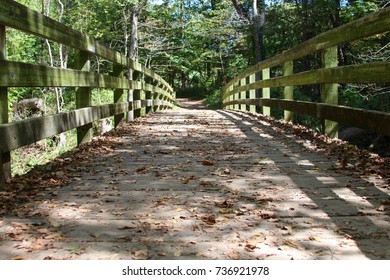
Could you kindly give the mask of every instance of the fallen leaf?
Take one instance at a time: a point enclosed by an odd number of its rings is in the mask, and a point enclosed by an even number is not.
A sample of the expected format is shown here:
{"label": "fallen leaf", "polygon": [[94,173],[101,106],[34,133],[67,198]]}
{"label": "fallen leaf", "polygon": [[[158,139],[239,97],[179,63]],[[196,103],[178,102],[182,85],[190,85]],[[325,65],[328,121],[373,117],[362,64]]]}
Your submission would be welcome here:
{"label": "fallen leaf", "polygon": [[309,240],[314,241],[322,242],[321,241],[321,239],[319,237],[315,236],[311,236],[310,235]]}
{"label": "fallen leaf", "polygon": [[219,202],[215,202],[215,204],[217,207],[224,208],[229,208],[233,206],[235,204],[231,202],[230,202],[227,200],[225,200],[225,201],[221,203]]}
{"label": "fallen leaf", "polygon": [[233,260],[239,260],[240,258],[240,253],[233,251],[231,252],[225,253],[225,255],[229,258]]}
{"label": "fallen leaf", "polygon": [[246,250],[251,251],[252,251],[257,248],[257,246],[252,244],[246,244],[245,247]]}
{"label": "fallen leaf", "polygon": [[222,209],[218,210],[218,213],[223,214],[231,214],[234,210],[230,208],[226,208],[228,209]]}
{"label": "fallen leaf", "polygon": [[26,260],[27,259],[26,256],[20,255],[14,257],[10,260]]}
{"label": "fallen leaf", "polygon": [[146,260],[148,257],[148,250],[146,249],[144,250],[142,250],[136,251],[134,255],[136,259],[141,260]]}
{"label": "fallen leaf", "polygon": [[299,245],[290,240],[284,240],[284,244],[294,248],[297,249],[299,248]]}
{"label": "fallen leaf", "polygon": [[180,257],[181,255],[181,253],[182,252],[178,251],[174,253],[175,258],[176,257]]}
{"label": "fallen leaf", "polygon": [[201,161],[202,165],[209,166],[214,166],[214,163],[208,160],[203,160]]}
{"label": "fallen leaf", "polygon": [[121,230],[134,229],[138,227],[135,225],[127,225],[125,226],[120,227],[117,229]]}
{"label": "fallen leaf", "polygon": [[208,224],[209,225],[213,225],[217,223],[216,220],[216,219],[215,215],[208,215],[210,216],[202,217],[202,221]]}

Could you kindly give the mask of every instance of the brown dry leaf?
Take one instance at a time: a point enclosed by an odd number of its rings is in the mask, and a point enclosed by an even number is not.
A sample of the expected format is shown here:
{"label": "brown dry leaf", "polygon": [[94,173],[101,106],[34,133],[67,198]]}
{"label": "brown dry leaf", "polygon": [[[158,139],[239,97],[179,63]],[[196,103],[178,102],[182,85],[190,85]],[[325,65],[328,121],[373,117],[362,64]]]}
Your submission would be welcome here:
{"label": "brown dry leaf", "polygon": [[142,250],[136,251],[134,255],[137,260],[146,260],[148,257],[148,250],[146,249],[144,250]]}
{"label": "brown dry leaf", "polygon": [[230,259],[235,260],[239,260],[240,258],[240,253],[235,251],[232,251],[224,254]]}
{"label": "brown dry leaf", "polygon": [[202,221],[208,224],[209,225],[213,225],[217,223],[216,220],[216,219],[215,215],[208,215],[210,216],[202,217]]}
{"label": "brown dry leaf", "polygon": [[249,244],[249,243],[245,245],[245,249],[248,251],[252,251],[257,248],[257,246],[252,244]]}
{"label": "brown dry leaf", "polygon": [[192,175],[186,178],[181,180],[182,185],[183,184],[187,184],[190,180],[195,180],[196,178],[196,177]]}
{"label": "brown dry leaf", "polygon": [[28,257],[21,255],[19,255],[14,257],[10,260],[26,260],[27,258]]}
{"label": "brown dry leaf", "polygon": [[215,202],[215,206],[222,208],[229,208],[233,206],[235,204],[227,200],[226,199],[223,203],[217,202]]}
{"label": "brown dry leaf", "polygon": [[286,239],[285,241],[284,239],[284,244],[294,248],[297,249],[299,248],[299,245],[290,240]]}
{"label": "brown dry leaf", "polygon": [[208,160],[203,160],[201,161],[202,165],[209,166],[214,166],[214,163]]}

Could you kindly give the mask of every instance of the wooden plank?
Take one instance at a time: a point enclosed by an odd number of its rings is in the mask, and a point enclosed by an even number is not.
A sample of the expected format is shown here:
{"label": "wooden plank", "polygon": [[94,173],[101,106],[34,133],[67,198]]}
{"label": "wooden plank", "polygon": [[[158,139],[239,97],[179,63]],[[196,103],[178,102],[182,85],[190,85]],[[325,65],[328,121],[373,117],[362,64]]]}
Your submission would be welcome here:
{"label": "wooden plank", "polygon": [[[321,103],[288,100],[272,99],[247,99],[245,100],[240,100],[231,102],[237,104],[250,104],[254,105],[258,104],[262,106],[267,106],[284,110],[292,111],[298,113],[331,120],[339,123],[356,127],[366,130],[390,136],[390,113],[371,110],[367,110],[337,105],[333,105]],[[232,104],[226,103],[227,106]]]}
{"label": "wooden plank", "polygon": [[352,41],[385,32],[390,30],[390,7],[388,7],[366,16],[326,32],[319,35],[291,49],[257,64],[237,76],[225,85],[224,89],[226,89],[240,80],[263,69],[273,67],[305,56],[317,51],[323,50],[343,43]]}
{"label": "wooden plank", "polygon": [[[249,91],[249,98],[251,99],[255,99],[256,97],[256,91],[252,89],[252,90]],[[250,84],[255,82],[256,80],[256,76],[255,74],[251,74],[249,78],[249,82]],[[250,105],[249,107],[249,111],[252,112],[256,112],[256,106],[254,105]]]}
{"label": "wooden plank", "polygon": [[[337,105],[338,103],[338,84],[334,83],[333,84],[327,83],[325,84],[321,84],[321,99],[322,103]],[[338,66],[338,48],[339,47],[336,46],[323,50],[322,57],[323,68],[332,68]],[[332,138],[338,138],[338,123],[327,119],[323,119],[323,133],[328,136]]]}
{"label": "wooden plank", "polygon": [[[294,87],[292,86],[285,86],[284,89],[284,99],[287,100],[293,100],[294,98]],[[283,75],[286,76],[293,74],[293,61],[288,62],[284,63],[283,68]],[[293,113],[294,112],[285,110],[284,113],[284,120],[288,121],[292,121],[293,119]]]}
{"label": "wooden plank", "polygon": [[145,84],[135,81],[130,81],[125,78],[120,78],[78,70],[64,69],[40,65],[36,65],[18,62],[2,61],[0,64],[0,86],[7,87],[95,87],[117,89],[132,89],[139,90],[143,89],[159,93],[172,100],[172,95],[163,90],[162,88],[151,85]]}
{"label": "wooden plank", "polygon": [[173,91],[168,83],[153,71],[136,62],[133,61],[122,55],[118,52],[103,45],[98,42],[92,37],[73,29],[38,12],[28,8],[17,2],[10,0],[0,0],[0,24],[14,28],[67,46],[99,56],[112,62],[123,66],[138,69],[146,74],[146,75],[158,80],[162,83],[167,85],[170,90]]}
{"label": "wooden plank", "polygon": [[[242,91],[240,94],[239,98],[241,99],[245,99],[246,97],[246,91]],[[246,78],[245,78],[241,80],[240,81],[240,86],[245,86],[246,84]],[[241,104],[240,106],[240,110],[242,111],[246,111],[246,104]]]}
{"label": "wooden plank", "polygon": [[[11,179],[11,158],[10,153],[4,150],[2,146],[0,146],[0,190],[4,189],[5,183]],[[9,123],[8,110],[8,92],[7,87],[0,86],[0,124]],[[4,25],[0,25],[0,61],[6,60],[6,30]]]}
{"label": "wooden plank", "polygon": [[[266,81],[270,79],[270,69],[268,68],[262,70],[262,81],[266,82]],[[269,87],[266,87],[262,88],[262,98],[270,98],[270,89]],[[263,115],[270,116],[271,116],[271,108],[267,106],[263,106],[262,109]]]}
{"label": "wooden plank", "polygon": [[[76,91],[76,108],[79,109],[92,106],[92,87],[79,87]],[[77,139],[78,145],[91,141],[93,137],[93,126],[92,122],[77,128]],[[90,53],[86,52],[80,50],[76,59],[76,63],[75,67],[80,70],[89,71],[90,69]]]}
{"label": "wooden plank", "polygon": [[133,109],[133,103],[124,103],[110,104],[98,106],[79,109],[69,112],[59,114],[36,118],[0,125],[0,133],[2,136],[0,139],[0,144],[4,152],[5,151],[10,151],[17,148],[34,143],[38,141],[78,127],[83,126],[94,121],[116,115],[122,114]]}
{"label": "wooden plank", "polygon": [[295,86],[300,85],[305,85],[327,83],[338,83],[342,84],[353,83],[385,83],[390,81],[390,62],[374,62],[376,63],[371,63],[356,65],[352,65],[333,68],[319,69],[293,74],[288,76],[284,76],[268,79],[270,80],[263,80],[241,87],[236,88],[225,95],[227,97],[241,91],[271,87]]}
{"label": "wooden plank", "polygon": [[[133,100],[137,102],[137,103],[140,102],[140,106],[134,107],[134,119],[141,117],[141,110],[142,106],[141,99],[141,90],[134,90],[133,93]],[[140,72],[136,72],[134,73],[133,74],[133,79],[136,80],[140,81],[140,80],[142,77],[142,73]]]}
{"label": "wooden plank", "polygon": [[[122,89],[117,89],[119,88],[115,89],[114,90],[114,104],[122,103],[125,101],[125,97],[124,90]],[[114,64],[113,70],[113,74],[115,77],[122,78],[124,77],[124,69],[122,65],[118,64]],[[125,114],[123,113],[114,116],[114,127],[116,128],[120,125],[125,121]]]}

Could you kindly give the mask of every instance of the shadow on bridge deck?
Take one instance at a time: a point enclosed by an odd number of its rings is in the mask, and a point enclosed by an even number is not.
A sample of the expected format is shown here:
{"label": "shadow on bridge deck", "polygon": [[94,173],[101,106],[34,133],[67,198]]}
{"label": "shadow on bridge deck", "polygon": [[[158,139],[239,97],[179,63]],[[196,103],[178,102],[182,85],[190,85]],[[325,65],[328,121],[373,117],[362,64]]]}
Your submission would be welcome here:
{"label": "shadow on bridge deck", "polygon": [[390,259],[390,222],[388,210],[383,203],[389,201],[390,187],[378,179],[350,177],[334,170],[336,158],[315,152],[310,143],[273,125],[264,117],[237,112],[204,110],[199,103],[184,100],[179,110],[156,113],[127,125],[103,139],[78,150],[74,158],[60,160],[60,169],[51,171],[53,176],[69,178],[69,183],[57,187],[40,185],[28,186],[41,190],[12,209],[8,209],[0,219],[0,258],[51,259]]}

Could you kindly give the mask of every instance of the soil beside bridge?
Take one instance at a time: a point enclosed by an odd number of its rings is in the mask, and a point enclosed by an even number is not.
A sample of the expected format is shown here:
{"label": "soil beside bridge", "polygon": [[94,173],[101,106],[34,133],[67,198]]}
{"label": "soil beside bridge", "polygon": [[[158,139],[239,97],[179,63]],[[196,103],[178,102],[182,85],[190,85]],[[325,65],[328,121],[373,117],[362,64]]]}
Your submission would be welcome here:
{"label": "soil beside bridge", "polygon": [[[263,116],[240,112],[207,110],[200,101],[181,100],[181,106],[173,110],[155,113],[126,125],[109,135],[76,150],[74,157],[58,159],[50,173],[50,178],[28,178],[19,180],[20,197],[8,197],[9,201],[20,201],[12,207],[3,207],[0,218],[0,259],[390,259],[390,220],[389,216],[390,188],[384,179],[374,175],[365,177],[349,176],[339,163],[338,156],[319,152],[314,143],[279,127]],[[4,192],[2,203],[8,203]]]}

